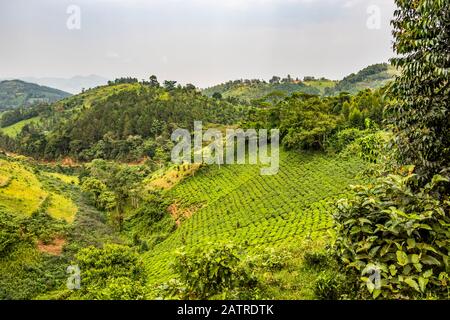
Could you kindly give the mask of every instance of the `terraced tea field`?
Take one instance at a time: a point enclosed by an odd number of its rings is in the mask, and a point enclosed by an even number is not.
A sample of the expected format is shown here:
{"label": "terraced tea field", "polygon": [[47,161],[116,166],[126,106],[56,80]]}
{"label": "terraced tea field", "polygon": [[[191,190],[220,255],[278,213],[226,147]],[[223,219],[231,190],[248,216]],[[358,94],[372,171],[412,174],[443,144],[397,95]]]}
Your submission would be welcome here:
{"label": "terraced tea field", "polygon": [[247,244],[251,251],[256,251],[262,247],[282,247],[306,238],[314,238],[324,233],[331,225],[331,206],[348,191],[348,186],[358,182],[357,174],[364,168],[364,163],[357,158],[344,161],[336,157],[320,154],[305,154],[281,151],[280,156],[280,169],[278,175],[268,176],[260,176],[260,166],[250,165],[210,166],[205,167],[166,192],[175,200],[170,208],[187,217],[170,237],[145,254],[145,258],[151,284],[166,281],[173,276],[169,267],[174,251],[184,245],[191,247],[206,245],[210,242],[214,242],[231,240],[237,243]]}

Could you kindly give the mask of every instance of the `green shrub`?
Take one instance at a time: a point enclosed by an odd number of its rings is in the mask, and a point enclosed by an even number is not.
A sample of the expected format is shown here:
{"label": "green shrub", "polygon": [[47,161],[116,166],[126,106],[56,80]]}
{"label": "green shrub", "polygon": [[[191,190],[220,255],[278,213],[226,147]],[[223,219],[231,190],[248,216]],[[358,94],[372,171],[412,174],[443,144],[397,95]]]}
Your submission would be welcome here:
{"label": "green shrub", "polygon": [[21,243],[21,238],[19,232],[19,223],[15,217],[15,216],[0,211],[0,256],[5,258],[7,254],[12,251],[15,246]]}
{"label": "green shrub", "polygon": [[345,282],[346,280],[344,276],[338,273],[327,271],[321,273],[317,279],[314,286],[314,293],[317,299],[324,300],[336,300],[340,299],[344,292],[345,286]]}
{"label": "green shrub", "polygon": [[185,299],[206,299],[221,293],[225,295],[230,294],[235,295],[235,291],[242,291],[242,289],[250,289],[254,288],[256,284],[256,280],[243,264],[239,254],[239,248],[232,244],[227,244],[218,245],[210,244],[204,247],[208,249],[201,248],[197,248],[189,252],[181,251],[178,253],[176,261],[173,266],[174,270],[178,275],[179,279],[171,281],[163,286],[164,290],[174,297]]}
{"label": "green shrub", "polygon": [[105,287],[100,288],[96,291],[92,290],[92,292],[94,299],[103,300],[143,300],[146,295],[145,287],[139,281],[135,281],[127,277],[120,277],[118,278],[114,278],[108,281]]}
{"label": "green shrub", "polygon": [[361,158],[371,163],[378,163],[385,162],[388,154],[390,154],[387,145],[389,141],[391,136],[388,132],[382,131],[378,131],[376,132],[363,135],[352,142],[345,147],[342,152],[342,155],[347,156],[352,156],[356,154]]}
{"label": "green shrub", "polygon": [[330,259],[329,255],[325,252],[306,252],[303,257],[305,265],[312,268],[321,268],[326,267],[329,263],[329,259]]}
{"label": "green shrub", "polygon": [[[341,200],[334,215],[337,231],[337,237],[334,249],[345,267],[360,274],[360,290],[368,290],[374,298],[381,296],[385,298],[420,297],[436,296],[448,298],[449,291],[450,215],[450,201],[443,191],[448,186],[449,180],[438,175],[422,189],[417,187],[418,179],[410,166],[404,175],[390,175],[379,180],[375,185],[355,187],[356,194],[353,198]],[[368,278],[367,269],[377,269],[380,276],[379,286],[374,286]]]}
{"label": "green shrub", "polygon": [[368,133],[366,132],[356,128],[350,128],[338,132],[335,136],[330,139],[328,143],[329,147],[330,148],[338,152],[342,151],[348,145],[364,135]]}
{"label": "green shrub", "polygon": [[130,248],[126,246],[114,244],[107,244],[102,248],[88,247],[79,251],[76,256],[73,265],[78,265],[81,273],[81,286],[80,290],[75,290],[71,298],[94,299],[137,299],[142,298],[143,292],[142,286],[145,280],[145,272],[143,264],[136,252]]}

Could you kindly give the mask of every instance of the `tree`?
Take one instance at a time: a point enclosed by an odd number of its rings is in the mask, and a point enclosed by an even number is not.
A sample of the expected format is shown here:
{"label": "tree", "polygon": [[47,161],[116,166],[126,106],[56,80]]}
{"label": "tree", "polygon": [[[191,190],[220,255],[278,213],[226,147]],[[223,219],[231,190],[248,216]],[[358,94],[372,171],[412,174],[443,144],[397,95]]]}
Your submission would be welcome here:
{"label": "tree", "polygon": [[[385,111],[393,129],[397,148],[393,148],[399,162],[389,166],[372,185],[355,187],[355,194],[347,199],[339,200],[334,217],[337,235],[333,253],[337,253],[346,270],[352,270],[355,282],[369,291],[374,299],[381,295],[385,298],[448,298],[449,288],[450,209],[449,192],[450,188],[449,165],[450,157],[448,108],[449,102],[449,74],[450,56],[449,51],[450,11],[448,1],[436,0],[410,1],[396,0],[397,8],[393,22],[395,42],[394,47],[399,57],[392,60],[401,71],[401,75],[397,76],[390,91],[394,98]],[[367,277],[378,269],[379,286],[375,286]]]}
{"label": "tree", "polygon": [[217,100],[221,100],[222,98],[222,94],[219,92],[214,92],[214,95],[213,93],[212,98],[216,99]]}
{"label": "tree", "polygon": [[151,75],[153,76],[150,76],[149,81],[150,79],[150,86],[152,87],[156,87],[156,88],[160,87],[160,85],[158,81],[156,76],[155,75]]}
{"label": "tree", "polygon": [[281,78],[277,76],[273,76],[269,81],[270,84],[279,84],[279,83],[281,79]]}
{"label": "tree", "polygon": [[185,85],[185,89],[188,91],[195,91],[196,89],[195,85],[189,83]]}
{"label": "tree", "polygon": [[401,163],[412,164],[416,166],[416,172],[423,178],[421,183],[425,183],[435,174],[444,172],[448,175],[450,168],[450,135],[449,106],[450,88],[449,84],[450,52],[450,7],[447,1],[436,0],[412,1],[404,1],[396,0],[398,8],[395,12],[395,19],[392,23],[394,28],[393,34],[396,39],[394,48],[399,57],[391,60],[403,72],[397,77],[391,91],[397,100],[386,110],[390,121],[393,125],[399,152],[398,156]]}
{"label": "tree", "polygon": [[81,189],[85,192],[91,193],[93,196],[96,205],[98,205],[99,196],[106,190],[106,186],[104,183],[97,179],[92,177],[88,177],[82,184]]}
{"label": "tree", "polygon": [[358,107],[356,107],[354,106],[351,110],[349,116],[349,121],[352,127],[361,128],[364,126],[364,119],[362,114]]}
{"label": "tree", "polygon": [[164,83],[164,88],[167,90],[173,90],[177,87],[176,86],[177,81],[165,80]]}

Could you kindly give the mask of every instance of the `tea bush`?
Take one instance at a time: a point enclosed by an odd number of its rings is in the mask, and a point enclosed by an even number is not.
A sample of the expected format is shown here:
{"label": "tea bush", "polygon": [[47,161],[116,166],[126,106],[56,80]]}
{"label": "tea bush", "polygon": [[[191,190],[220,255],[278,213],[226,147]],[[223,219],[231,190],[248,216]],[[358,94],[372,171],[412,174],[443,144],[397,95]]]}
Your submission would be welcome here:
{"label": "tea bush", "polygon": [[164,285],[164,290],[174,297],[185,299],[206,299],[218,294],[236,293],[232,291],[247,289],[251,289],[255,287],[257,282],[255,278],[244,265],[239,253],[239,248],[230,242],[225,244],[215,245],[211,244],[205,249],[200,248],[190,251],[180,251],[174,264],[173,267],[179,278],[175,279]]}

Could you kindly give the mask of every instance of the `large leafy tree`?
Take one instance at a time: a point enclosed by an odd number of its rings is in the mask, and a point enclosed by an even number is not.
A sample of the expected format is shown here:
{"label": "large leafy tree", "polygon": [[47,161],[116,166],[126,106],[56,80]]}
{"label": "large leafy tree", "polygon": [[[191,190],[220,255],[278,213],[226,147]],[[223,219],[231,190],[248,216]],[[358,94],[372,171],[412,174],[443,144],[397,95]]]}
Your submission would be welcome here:
{"label": "large leafy tree", "polygon": [[449,77],[450,59],[450,6],[448,0],[396,0],[397,8],[395,12],[395,18],[392,23],[394,28],[393,34],[396,40],[393,47],[399,56],[391,61],[403,71],[396,79],[392,91],[397,100],[386,110],[394,128],[401,163],[412,164],[416,165],[416,172],[421,176],[423,184],[437,173],[448,173],[450,161]]}
{"label": "large leafy tree", "polygon": [[[450,224],[449,177],[450,145],[448,108],[449,100],[449,78],[450,52],[449,48],[450,22],[450,8],[448,0],[396,0],[397,8],[393,22],[395,42],[394,48],[399,56],[392,61],[403,71],[396,79],[392,87],[393,100],[386,112],[394,131],[399,166],[378,180],[376,184],[365,187],[358,187],[354,197],[340,201],[335,216],[337,234],[335,250],[346,269],[354,271],[362,287],[366,286],[374,298],[381,295],[386,298],[424,297],[449,298],[450,260]],[[374,271],[380,280],[374,283],[368,278]]]}

